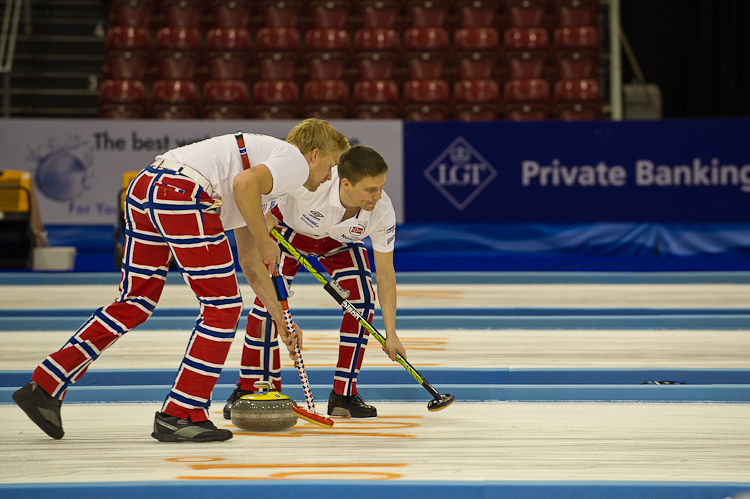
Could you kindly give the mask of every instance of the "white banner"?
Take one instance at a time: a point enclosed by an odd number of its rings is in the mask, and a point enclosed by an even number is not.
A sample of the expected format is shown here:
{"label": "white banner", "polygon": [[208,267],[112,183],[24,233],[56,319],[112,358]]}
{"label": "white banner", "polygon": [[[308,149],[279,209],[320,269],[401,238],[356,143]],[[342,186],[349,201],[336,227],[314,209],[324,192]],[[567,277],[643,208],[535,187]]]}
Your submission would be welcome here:
{"label": "white banner", "polygon": [[[118,195],[123,183],[123,173],[140,170],[152,162],[155,156],[170,149],[210,137],[240,131],[266,134],[283,139],[299,120],[229,121],[193,120],[189,121],[129,120],[72,120],[0,119],[0,149],[2,153],[1,169],[30,171],[33,176],[42,219],[45,224],[77,225],[103,225],[116,223],[118,214]],[[351,145],[363,144],[374,148],[382,155],[390,167],[386,189],[393,202],[399,224],[403,221],[403,128],[401,120],[331,120],[332,124],[349,138]]]}

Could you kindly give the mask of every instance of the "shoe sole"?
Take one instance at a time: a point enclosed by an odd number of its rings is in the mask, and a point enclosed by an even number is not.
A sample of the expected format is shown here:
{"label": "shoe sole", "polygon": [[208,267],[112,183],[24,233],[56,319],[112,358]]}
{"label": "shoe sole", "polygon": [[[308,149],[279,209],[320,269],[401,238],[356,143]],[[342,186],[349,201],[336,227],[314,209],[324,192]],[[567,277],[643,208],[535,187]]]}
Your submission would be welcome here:
{"label": "shoe sole", "polygon": [[14,401],[39,428],[49,436],[55,439],[62,439],[64,435],[64,429],[55,426],[44,418],[44,417],[33,402],[34,401],[28,402],[28,399],[33,399],[33,393],[32,391],[29,398],[25,399],[18,393],[24,388],[12,394],[12,397]]}
{"label": "shoe sole", "polygon": [[225,441],[230,439],[234,436],[231,432],[227,435],[219,437],[192,438],[188,438],[172,434],[167,434],[155,432],[152,432],[151,436],[155,439],[162,442],[202,442],[221,441]]}
{"label": "shoe sole", "polygon": [[347,417],[353,419],[377,419],[377,414],[370,416],[361,416],[359,417],[351,415],[350,411],[339,407],[337,407],[328,411],[328,415],[334,417]]}

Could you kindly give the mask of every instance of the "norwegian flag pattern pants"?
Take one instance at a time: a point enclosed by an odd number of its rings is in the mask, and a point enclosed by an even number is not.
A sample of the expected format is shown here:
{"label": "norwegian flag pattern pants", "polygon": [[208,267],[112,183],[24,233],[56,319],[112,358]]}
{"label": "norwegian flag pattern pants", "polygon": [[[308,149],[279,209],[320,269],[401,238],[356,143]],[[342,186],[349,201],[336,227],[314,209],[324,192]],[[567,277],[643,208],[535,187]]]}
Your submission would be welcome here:
{"label": "norwegian flag pattern pants", "polygon": [[[374,293],[367,251],[363,243],[341,243],[328,237],[316,238],[300,234],[281,224],[277,229],[303,256],[314,255],[332,278],[344,289],[350,292],[348,300],[369,322],[373,320],[375,306]],[[255,381],[270,381],[281,392],[280,353],[275,323],[261,302],[256,298],[253,309],[249,312],[243,349],[240,374],[240,389],[245,390],[257,390],[254,386]],[[334,392],[344,395],[357,395],[356,381],[361,367],[369,334],[351,314],[344,314],[341,325],[337,364],[333,382]],[[290,285],[300,267],[299,262],[281,247],[280,271]]]}
{"label": "norwegian flag pattern pants", "polygon": [[242,301],[236,277],[233,256],[218,214],[212,211],[213,200],[196,182],[171,170],[149,166],[134,179],[127,192],[125,206],[126,233],[119,296],[112,304],[96,310],[60,350],[48,356],[35,370],[32,377],[45,391],[60,399],[64,398],[68,386],[80,379],[91,363],[124,334],[146,321],[154,311],[165,284],[170,261],[174,259],[184,278],[199,300],[200,310],[174,383],[162,408],[166,414],[199,422],[207,419],[212,390],[219,376],[232,342],[242,310]]}

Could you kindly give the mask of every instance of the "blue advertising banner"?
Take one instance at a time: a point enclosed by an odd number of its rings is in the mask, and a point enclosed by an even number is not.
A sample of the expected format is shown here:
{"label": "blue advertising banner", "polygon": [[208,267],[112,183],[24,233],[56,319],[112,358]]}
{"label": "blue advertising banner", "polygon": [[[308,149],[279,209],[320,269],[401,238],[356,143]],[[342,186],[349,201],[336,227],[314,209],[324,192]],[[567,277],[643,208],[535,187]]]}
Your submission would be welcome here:
{"label": "blue advertising banner", "polygon": [[404,123],[404,178],[406,223],[564,223],[631,222],[693,223],[750,222],[750,119],[727,119],[723,120],[678,120],[627,122],[514,122],[462,123],[456,122]]}

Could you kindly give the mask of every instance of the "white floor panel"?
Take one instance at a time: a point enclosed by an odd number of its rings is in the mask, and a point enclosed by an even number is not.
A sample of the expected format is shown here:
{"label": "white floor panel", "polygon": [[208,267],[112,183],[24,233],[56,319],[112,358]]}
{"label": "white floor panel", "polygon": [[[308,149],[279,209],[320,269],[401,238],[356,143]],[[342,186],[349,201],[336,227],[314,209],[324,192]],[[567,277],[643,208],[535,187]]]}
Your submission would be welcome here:
{"label": "white floor panel", "polygon": [[750,404],[528,403],[509,402],[456,403],[442,411],[430,414],[423,403],[378,403],[379,419],[362,421],[337,418],[333,429],[321,429],[303,421],[283,433],[251,433],[235,428],[218,413],[211,414],[217,426],[233,428],[236,436],[227,442],[163,444],[149,437],[157,404],[64,404],[62,413],[66,436],[60,441],[49,439],[15,405],[0,406],[0,419],[5,423],[0,455],[0,482],[5,483],[250,479],[296,479],[487,480],[574,480],[747,481],[750,467]]}
{"label": "white floor panel", "polygon": [[[497,285],[425,285],[403,284],[398,286],[398,300],[401,307],[639,307],[649,308],[746,308],[750,302],[750,285],[742,284],[519,284]],[[14,285],[0,287],[0,309],[61,308],[95,309],[110,303],[119,296],[117,285]],[[319,284],[293,285],[294,295],[289,301],[291,308],[339,307]],[[165,288],[158,307],[198,307],[198,302],[190,289],[184,284],[169,284]],[[248,285],[240,286],[245,306],[251,307],[255,295]]]}
{"label": "white floor panel", "polygon": [[[406,349],[409,361],[416,367],[522,368],[576,367],[687,368],[747,368],[750,349],[750,331],[653,330],[403,330],[398,333]],[[137,329],[128,333],[102,354],[90,369],[144,369],[177,368],[182,360],[189,336],[189,331],[162,331]],[[61,348],[73,332],[55,331],[0,332],[0,364],[4,370],[31,370],[50,353]],[[307,367],[333,367],[336,362],[339,332],[312,330],[303,334],[303,355]],[[363,369],[368,367],[399,366],[387,358],[373,338],[369,343]],[[225,364],[229,368],[239,368],[244,331],[238,331]],[[282,366],[293,367],[293,363],[282,352]]]}

